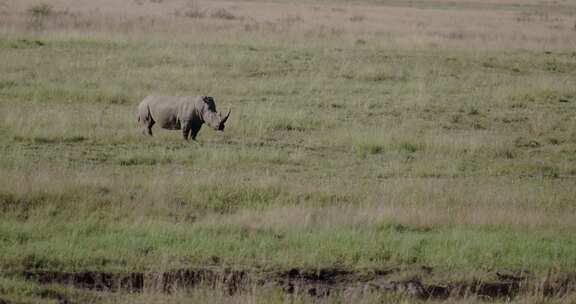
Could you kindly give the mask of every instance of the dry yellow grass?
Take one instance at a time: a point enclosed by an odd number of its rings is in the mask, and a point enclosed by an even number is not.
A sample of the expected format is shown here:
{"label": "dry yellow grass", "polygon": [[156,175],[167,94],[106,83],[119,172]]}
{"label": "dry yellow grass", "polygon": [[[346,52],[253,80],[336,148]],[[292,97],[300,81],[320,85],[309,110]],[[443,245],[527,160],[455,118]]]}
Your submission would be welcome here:
{"label": "dry yellow grass", "polygon": [[195,41],[242,40],[254,40],[281,37],[284,42],[306,41],[312,39],[323,39],[351,43],[364,43],[392,47],[427,47],[494,48],[570,49],[576,46],[576,21],[573,15],[576,10],[576,6],[569,3],[539,2],[526,0],[494,1],[469,0],[456,2],[440,1],[421,1],[425,7],[406,7],[399,5],[369,5],[361,1],[354,5],[347,5],[336,1],[331,4],[273,3],[258,1],[196,1],[174,0],[152,1],[145,0],[125,1],[104,0],[94,1],[54,0],[47,2],[51,8],[50,16],[43,17],[42,24],[35,24],[29,9],[44,3],[37,0],[5,0],[0,9],[0,31],[5,33],[42,32],[52,35],[62,34],[87,35],[115,35],[138,38],[162,37],[166,39],[190,39]]}

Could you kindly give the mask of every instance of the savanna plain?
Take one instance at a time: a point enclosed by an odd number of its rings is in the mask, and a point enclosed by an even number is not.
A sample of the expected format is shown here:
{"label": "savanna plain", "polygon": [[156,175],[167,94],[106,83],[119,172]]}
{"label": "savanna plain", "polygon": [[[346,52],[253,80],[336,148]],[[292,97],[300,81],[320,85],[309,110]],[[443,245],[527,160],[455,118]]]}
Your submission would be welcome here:
{"label": "savanna plain", "polygon": [[[459,302],[576,303],[576,5],[573,1],[521,0],[353,0],[271,1],[101,0],[0,0],[0,303],[304,303],[311,302],[368,303]],[[224,133],[202,128],[196,142],[184,142],[179,132],[156,129],[153,138],[142,135],[137,123],[136,106],[147,95],[202,95],[214,96],[219,110],[233,109]]]}

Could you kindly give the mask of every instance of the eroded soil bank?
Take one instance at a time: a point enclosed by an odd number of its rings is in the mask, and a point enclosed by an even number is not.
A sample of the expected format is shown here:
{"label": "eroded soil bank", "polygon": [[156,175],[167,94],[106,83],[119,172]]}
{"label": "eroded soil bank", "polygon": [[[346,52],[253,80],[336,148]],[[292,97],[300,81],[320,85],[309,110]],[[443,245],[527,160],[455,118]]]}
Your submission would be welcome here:
{"label": "eroded soil bank", "polygon": [[576,293],[576,274],[566,274],[536,279],[526,275],[517,275],[498,272],[494,272],[495,279],[476,279],[429,283],[416,276],[408,279],[398,279],[399,269],[356,272],[338,269],[321,269],[317,271],[308,271],[297,269],[280,272],[259,273],[239,270],[208,268],[200,269],[184,269],[162,272],[143,272],[121,273],[95,272],[26,271],[20,274],[27,280],[42,284],[59,284],[84,289],[112,292],[121,291],[135,292],[152,291],[170,293],[178,290],[199,287],[220,290],[229,295],[252,291],[256,288],[277,288],[288,294],[308,295],[315,297],[322,297],[338,294],[359,294],[379,292],[398,293],[421,299],[443,299],[472,296],[488,299],[511,299],[523,295],[550,297],[559,297]]}

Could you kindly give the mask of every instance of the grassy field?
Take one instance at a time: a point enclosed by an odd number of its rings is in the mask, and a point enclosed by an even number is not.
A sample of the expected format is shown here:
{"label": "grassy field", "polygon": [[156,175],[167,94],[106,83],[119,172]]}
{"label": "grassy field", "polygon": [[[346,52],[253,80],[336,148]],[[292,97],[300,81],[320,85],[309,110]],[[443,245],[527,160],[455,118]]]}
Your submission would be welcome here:
{"label": "grassy field", "polygon": [[[44,284],[28,279],[25,273],[151,273],[203,268],[239,270],[266,277],[296,269],[313,273],[332,268],[353,273],[394,270],[389,279],[415,278],[438,283],[494,278],[496,271],[526,276],[533,282],[573,275],[576,268],[576,56],[576,4],[533,1],[414,1],[409,5],[401,1],[291,1],[103,1],[4,1],[0,4],[0,303],[56,302],[133,303],[229,301],[244,303],[313,301],[301,295],[287,297],[281,290],[253,288],[252,292],[231,296],[212,288],[183,289],[169,295],[152,287],[139,293],[88,290],[56,282]],[[214,95],[219,109],[233,108],[224,134],[203,128],[197,142],[183,143],[180,133],[157,129],[153,138],[143,137],[137,125],[136,107],[145,95]],[[366,303],[416,301],[401,294],[375,293],[360,297]],[[546,299],[536,292],[516,300],[520,303],[569,302],[575,295]],[[319,300],[351,302],[345,294]]]}

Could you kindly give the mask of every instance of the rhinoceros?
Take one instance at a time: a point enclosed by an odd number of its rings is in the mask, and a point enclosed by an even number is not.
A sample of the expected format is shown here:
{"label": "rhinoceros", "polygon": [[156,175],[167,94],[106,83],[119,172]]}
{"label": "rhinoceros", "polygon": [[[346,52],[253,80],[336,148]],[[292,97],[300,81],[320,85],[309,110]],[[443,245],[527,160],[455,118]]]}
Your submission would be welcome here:
{"label": "rhinoceros", "polygon": [[138,120],[143,128],[143,133],[152,136],[152,129],[153,125],[157,124],[162,128],[172,130],[182,130],[183,139],[188,140],[190,135],[194,141],[203,123],[205,123],[214,130],[223,131],[225,127],[225,123],[230,115],[230,109],[224,117],[221,112],[217,112],[215,103],[213,97],[205,96],[148,96],[142,100],[138,107]]}

